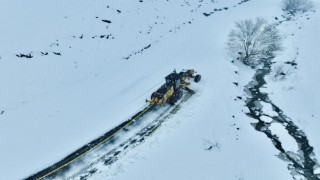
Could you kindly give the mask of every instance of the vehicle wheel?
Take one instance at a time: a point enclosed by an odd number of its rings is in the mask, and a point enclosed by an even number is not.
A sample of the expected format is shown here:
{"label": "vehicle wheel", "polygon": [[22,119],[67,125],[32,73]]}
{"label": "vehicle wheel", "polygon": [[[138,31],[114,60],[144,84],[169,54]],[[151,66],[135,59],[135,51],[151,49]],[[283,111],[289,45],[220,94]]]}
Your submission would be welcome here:
{"label": "vehicle wheel", "polygon": [[177,94],[173,94],[170,98],[168,102],[170,105],[176,105],[174,104],[178,101],[177,97]]}
{"label": "vehicle wheel", "polygon": [[179,75],[180,79],[181,78],[185,76],[185,73],[184,72],[180,72]]}
{"label": "vehicle wheel", "polygon": [[154,91],[151,96],[151,100],[152,99],[155,97],[156,93]]}
{"label": "vehicle wheel", "polygon": [[181,99],[183,94],[182,95],[182,91],[180,89],[177,93],[177,100]]}
{"label": "vehicle wheel", "polygon": [[195,76],[194,80],[197,84],[201,79],[201,74],[200,76],[199,74]]}
{"label": "vehicle wheel", "polygon": [[175,101],[174,97],[171,97],[168,102],[168,104],[172,105],[171,106],[175,105]]}

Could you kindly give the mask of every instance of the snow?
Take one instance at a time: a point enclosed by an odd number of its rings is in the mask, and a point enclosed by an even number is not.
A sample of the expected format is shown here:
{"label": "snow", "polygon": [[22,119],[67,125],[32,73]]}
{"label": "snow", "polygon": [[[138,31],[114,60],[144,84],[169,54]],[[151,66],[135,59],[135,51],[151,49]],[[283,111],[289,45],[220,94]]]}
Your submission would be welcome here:
{"label": "snow", "polygon": [[297,69],[289,66],[291,73],[285,81],[274,81],[270,78],[267,83],[268,83],[267,92],[270,92],[270,96],[274,103],[281,107],[284,112],[298,125],[300,129],[304,131],[308,137],[311,145],[315,148],[315,154],[318,160],[320,157],[320,144],[318,132],[318,128],[320,124],[317,117],[320,117],[319,111],[320,107],[320,99],[317,95],[319,87],[317,83],[320,79],[318,75],[318,50],[317,45],[320,40],[319,34],[320,30],[319,21],[320,23],[320,11],[315,12],[297,17],[295,22],[286,22],[281,29],[284,33],[289,35],[284,41],[284,51],[279,54],[276,60],[279,64],[288,61],[296,60],[297,64]]}
{"label": "snow", "polygon": [[[79,2],[74,0],[65,1],[15,0],[2,0],[0,4],[0,23],[5,25],[0,27],[0,80],[4,86],[0,90],[0,138],[0,160],[1,177],[7,180],[24,178],[45,168],[129,118],[147,105],[145,101],[164,81],[164,77],[174,69],[193,68],[202,75],[202,82],[191,86],[197,93],[183,105],[179,111],[167,121],[150,137],[142,144],[133,149],[110,166],[98,164],[99,172],[92,175],[91,179],[247,179],[292,179],[286,164],[277,157],[279,153],[265,135],[254,130],[250,123],[254,121],[244,114],[248,111],[243,101],[236,98],[245,96],[243,90],[254,75],[254,71],[237,62],[231,63],[226,48],[226,41],[228,34],[236,21],[259,16],[271,21],[282,14],[280,6],[281,2],[276,0],[253,0],[237,5],[241,0],[191,1],[142,1],[114,0],[106,2],[101,0]],[[313,146],[318,159],[320,159],[320,145],[318,139],[319,96],[316,96],[317,89],[315,83],[318,79],[316,51],[319,38],[319,12],[309,14],[311,19],[307,21],[305,16],[296,21],[303,25],[303,29],[297,30],[298,26],[292,22],[284,23],[281,30],[287,34],[296,33],[285,39],[286,49],[277,57],[277,61],[290,59],[299,47],[298,68],[287,81],[275,82],[269,79],[266,91],[272,93],[271,98],[277,104],[305,131]],[[295,144],[284,134],[280,139],[288,150],[296,149]],[[219,11],[206,18],[202,13],[211,11],[228,6],[228,10]],[[31,53],[34,57],[30,59],[15,57],[19,53],[26,54]],[[263,112],[270,113],[274,111],[263,103]],[[272,130],[278,135],[284,131],[275,125]],[[58,51],[62,56],[52,54]],[[111,23],[101,21],[110,19]],[[42,56],[41,52],[49,52]]]}
{"label": "snow", "polygon": [[273,119],[267,116],[261,116],[260,119],[265,122],[271,123],[273,120]]}
{"label": "snow", "polygon": [[272,109],[272,105],[267,103],[261,102],[259,103],[263,106],[262,107],[263,114],[265,114],[272,117],[275,116],[277,116],[277,113]]}
{"label": "snow", "polygon": [[298,149],[298,145],[292,137],[288,134],[286,129],[285,128],[285,127],[278,123],[272,123],[269,128],[271,130],[272,134],[277,136],[279,138],[283,148],[284,148],[285,151],[298,152],[299,148]]}

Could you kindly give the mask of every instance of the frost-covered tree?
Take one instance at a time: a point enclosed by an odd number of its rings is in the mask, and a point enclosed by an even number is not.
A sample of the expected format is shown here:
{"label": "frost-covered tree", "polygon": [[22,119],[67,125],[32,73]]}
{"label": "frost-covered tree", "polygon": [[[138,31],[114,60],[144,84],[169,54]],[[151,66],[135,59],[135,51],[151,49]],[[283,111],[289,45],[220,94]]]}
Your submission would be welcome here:
{"label": "frost-covered tree", "polygon": [[283,0],[283,10],[293,15],[297,13],[298,12],[303,12],[303,13],[308,11],[312,9],[313,9],[314,5],[312,1],[308,0]]}
{"label": "frost-covered tree", "polygon": [[258,19],[252,20],[252,19],[240,21],[235,23],[236,24],[236,28],[232,30],[229,36],[228,42],[227,44],[230,51],[236,58],[245,64],[250,66],[255,67],[265,61],[269,60],[273,57],[275,52],[281,49],[281,39],[278,31],[275,26],[267,23],[267,21],[261,18],[256,18]]}

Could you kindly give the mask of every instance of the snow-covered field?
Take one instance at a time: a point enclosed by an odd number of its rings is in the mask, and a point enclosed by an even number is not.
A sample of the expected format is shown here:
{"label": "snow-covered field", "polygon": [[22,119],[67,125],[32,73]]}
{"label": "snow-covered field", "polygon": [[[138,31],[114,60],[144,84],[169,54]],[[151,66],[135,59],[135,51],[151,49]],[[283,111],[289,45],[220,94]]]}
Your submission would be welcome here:
{"label": "snow-covered field", "polygon": [[[1,179],[23,179],[53,164],[78,148],[124,121],[147,105],[145,101],[164,81],[164,77],[174,69],[193,68],[202,75],[202,82],[191,87],[197,92],[193,97],[183,104],[181,109],[161,126],[152,136],[110,165],[97,164],[98,170],[89,179],[247,179],[255,180],[274,179],[292,179],[287,163],[278,158],[278,151],[264,134],[255,130],[250,124],[256,121],[246,116],[245,97],[244,88],[254,75],[255,71],[238,63],[231,63],[226,46],[227,37],[235,21],[262,16],[272,23],[283,14],[280,0],[252,0],[248,1],[232,0],[204,0],[200,1],[180,0],[174,1],[144,0],[77,1],[1,0],[0,5],[0,78],[2,84],[0,91],[0,169]],[[318,160],[320,159],[319,122],[320,99],[317,93],[317,83],[320,78],[317,72],[317,43],[320,39],[319,11],[279,24],[280,33],[284,36],[284,50],[274,59],[279,63],[296,59],[298,69],[290,68],[290,74],[285,80],[275,81],[269,76],[265,91],[269,93],[270,97],[306,134]],[[271,128],[289,150],[297,150],[297,144],[285,134],[283,128],[274,124]],[[266,112],[272,113],[272,109],[266,107]],[[20,57],[22,54],[33,58]],[[203,13],[212,14],[206,17]]]}
{"label": "snow-covered field", "polygon": [[[281,28],[286,37],[284,44],[285,49],[276,57],[275,61],[277,62],[275,66],[279,64],[283,64],[283,71],[287,74],[283,80],[274,80],[272,73],[267,80],[268,86],[266,90],[274,102],[279,105],[286,114],[291,117],[292,121],[298,125],[307,135],[311,144],[315,148],[314,152],[318,160],[320,159],[320,148],[319,129],[320,123],[319,119],[320,115],[320,96],[317,95],[319,87],[318,82],[320,81],[318,55],[318,43],[320,40],[320,15],[319,11],[309,13],[296,17],[294,22],[285,22]],[[284,64],[285,62],[294,60],[297,64],[296,68],[289,64]]]}

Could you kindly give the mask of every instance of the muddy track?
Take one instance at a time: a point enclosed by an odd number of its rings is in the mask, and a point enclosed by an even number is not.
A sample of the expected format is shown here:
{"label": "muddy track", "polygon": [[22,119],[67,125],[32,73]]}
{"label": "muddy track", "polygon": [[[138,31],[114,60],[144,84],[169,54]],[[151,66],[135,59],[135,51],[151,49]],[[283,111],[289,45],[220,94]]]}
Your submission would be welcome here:
{"label": "muddy track", "polygon": [[[245,88],[247,94],[246,105],[249,109],[249,113],[247,113],[248,116],[257,120],[257,123],[252,123],[253,127],[258,131],[263,133],[272,141],[275,148],[280,151],[279,158],[287,162],[288,163],[288,167],[294,179],[297,175],[301,177],[302,176],[309,180],[320,180],[320,178],[313,172],[319,165],[317,160],[314,156],[313,148],[310,144],[308,139],[306,135],[289,117],[285,115],[283,111],[271,101],[267,93],[260,92],[260,88],[266,85],[265,76],[271,73],[271,63],[265,63],[263,69],[258,69],[253,79]],[[281,142],[276,134],[273,134],[269,128],[272,123],[279,123],[285,128],[287,132],[295,141],[298,145],[299,151],[295,152],[286,151],[283,147]],[[273,111],[277,113],[277,115],[273,116],[268,115],[263,112],[260,102],[269,103],[272,107]],[[260,118],[263,116],[267,116],[272,118],[273,122],[265,122]]]}

